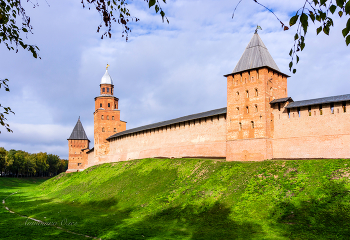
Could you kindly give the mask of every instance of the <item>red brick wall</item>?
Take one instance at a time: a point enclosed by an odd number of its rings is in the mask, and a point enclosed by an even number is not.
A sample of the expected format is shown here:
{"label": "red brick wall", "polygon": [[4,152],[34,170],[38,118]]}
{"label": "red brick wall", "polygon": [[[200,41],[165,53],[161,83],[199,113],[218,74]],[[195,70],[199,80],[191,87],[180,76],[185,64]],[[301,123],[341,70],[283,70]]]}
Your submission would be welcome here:
{"label": "red brick wall", "polygon": [[272,158],[272,139],[262,138],[260,139],[245,139],[241,140],[227,141],[227,152],[226,161],[260,161]]}
{"label": "red brick wall", "polygon": [[286,76],[265,67],[259,69],[242,72],[227,77],[227,159],[229,161],[262,160],[272,158],[272,144],[270,140],[272,137],[274,129],[274,119],[271,108],[269,103],[274,99],[283,98],[287,96],[287,80]]}
{"label": "red brick wall", "polygon": [[101,95],[105,94],[112,95],[114,94],[114,86],[110,84],[100,84],[100,93]]}
{"label": "red brick wall", "polygon": [[68,168],[67,172],[74,172],[78,170],[84,170],[88,165],[86,151],[88,150],[81,150],[84,149],[88,149],[89,147],[89,141],[87,140],[68,140],[69,157]]}
{"label": "red brick wall", "polygon": [[[273,147],[273,158],[350,158],[350,115],[349,111],[344,113],[342,107],[342,103],[334,103],[334,114],[331,113],[330,108],[330,104],[322,104],[322,115],[320,115],[319,105],[312,106],[311,111],[311,116],[309,116],[308,107],[302,107],[300,110],[300,118],[297,109],[291,109],[289,118],[286,109],[282,108],[279,112],[276,105],[274,107],[275,121]],[[349,101],[347,104],[347,111],[349,108]]]}
{"label": "red brick wall", "polygon": [[215,116],[212,121],[211,118],[196,120],[195,123],[192,121],[174,125],[170,127],[153,130],[117,139],[110,142],[110,151],[108,155],[95,160],[95,164],[106,162],[112,162],[153,157],[193,157],[203,156],[210,157],[226,157],[226,119],[222,114],[219,118]]}

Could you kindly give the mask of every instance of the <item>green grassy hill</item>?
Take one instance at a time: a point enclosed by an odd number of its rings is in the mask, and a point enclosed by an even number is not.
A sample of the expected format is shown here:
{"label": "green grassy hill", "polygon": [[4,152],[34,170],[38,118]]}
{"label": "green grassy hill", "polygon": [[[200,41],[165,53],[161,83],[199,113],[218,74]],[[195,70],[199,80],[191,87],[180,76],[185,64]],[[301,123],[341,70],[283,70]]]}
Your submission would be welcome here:
{"label": "green grassy hill", "polygon": [[[107,164],[92,167],[82,172],[59,175],[40,184],[29,184],[28,186],[2,187],[1,197],[15,191],[19,192],[6,199],[6,205],[23,215],[54,223],[72,231],[106,239],[350,239],[350,160],[310,160],[243,162],[229,162],[209,160],[181,159],[145,159],[132,161]],[[37,230],[39,226],[26,226],[21,231]],[[49,234],[51,226],[43,226]]]}

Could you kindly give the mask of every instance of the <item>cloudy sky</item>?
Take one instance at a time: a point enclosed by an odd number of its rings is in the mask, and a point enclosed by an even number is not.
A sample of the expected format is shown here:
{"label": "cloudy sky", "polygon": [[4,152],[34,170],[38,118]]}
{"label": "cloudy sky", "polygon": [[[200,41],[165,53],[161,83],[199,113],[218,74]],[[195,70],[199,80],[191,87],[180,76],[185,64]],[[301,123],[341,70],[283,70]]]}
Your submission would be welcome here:
{"label": "cloudy sky", "polygon": [[[350,55],[340,31],[345,27],[346,20],[334,16],[335,24],[329,37],[322,34],[316,37],[316,26],[311,26],[307,37],[305,50],[299,55],[301,59],[295,75],[289,73],[288,66],[290,59],[288,53],[293,44],[294,28],[288,31],[282,31],[280,24],[273,15],[251,0],[244,0],[238,8],[235,17],[230,18],[238,0],[169,0],[162,5],[171,24],[162,23],[161,17],[148,8],[146,2],[139,0],[132,1],[129,6],[131,14],[140,18],[140,22],[131,25],[132,30],[127,43],[121,36],[122,29],[118,24],[114,25],[112,38],[101,40],[101,34],[95,32],[101,20],[96,10],[83,9],[80,0],[38,0],[40,6],[33,9],[31,5],[24,2],[33,27],[33,34],[28,35],[27,43],[36,44],[40,49],[41,60],[34,59],[31,54],[22,50],[10,52],[0,43],[0,79],[9,78],[10,94],[0,89],[0,103],[5,106],[10,106],[16,114],[8,116],[8,121],[14,133],[7,133],[2,127],[0,137],[0,145],[8,149],[24,150],[33,153],[42,151],[59,155],[62,158],[68,158],[68,148],[67,139],[74,127],[79,116],[89,138],[93,142],[93,123],[94,99],[99,93],[99,83],[104,73],[106,64],[110,64],[109,72],[115,84],[115,96],[119,98],[119,106],[122,120],[127,121],[127,129],[143,125],[210,110],[226,106],[226,80],[223,75],[232,72],[253,34],[257,24],[263,29],[259,34],[281,71],[292,76],[288,81],[288,95],[295,100],[302,100],[350,93],[349,69]],[[303,0],[284,1],[276,0],[260,0],[264,4],[273,9],[283,22],[288,23],[289,19],[302,4]]]}

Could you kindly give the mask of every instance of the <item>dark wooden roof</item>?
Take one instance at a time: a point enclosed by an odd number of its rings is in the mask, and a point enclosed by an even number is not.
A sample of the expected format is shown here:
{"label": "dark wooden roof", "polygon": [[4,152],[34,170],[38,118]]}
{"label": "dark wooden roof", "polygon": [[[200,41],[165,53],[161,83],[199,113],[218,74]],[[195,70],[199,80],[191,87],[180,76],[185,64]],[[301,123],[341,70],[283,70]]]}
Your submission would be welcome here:
{"label": "dark wooden roof", "polygon": [[322,98],[313,99],[300,101],[296,101],[289,104],[288,104],[286,108],[292,108],[306,106],[316,105],[330,103],[341,102],[346,101],[350,101],[350,94],[345,94],[347,95],[341,95],[328,97]]}
{"label": "dark wooden roof", "polygon": [[156,123],[143,126],[131,129],[121,132],[115,134],[107,138],[107,140],[108,140],[121,136],[129,134],[143,131],[157,128],[167,126],[174,124],[191,120],[199,119],[218,115],[225,114],[227,113],[227,108],[225,107],[226,108],[222,108],[209,111],[190,115],[174,119]]}
{"label": "dark wooden roof", "polygon": [[248,70],[258,69],[259,68],[263,67],[267,67],[276,71],[281,74],[286,76],[289,77],[289,76],[281,72],[261,39],[257,33],[255,33],[249,43],[241,57],[236,66],[231,74],[224,75],[225,77]]}
{"label": "dark wooden roof", "polygon": [[80,120],[80,118],[79,118],[69,138],[67,139],[70,140],[89,140],[87,136]]}
{"label": "dark wooden roof", "polygon": [[279,103],[285,102],[289,100],[291,100],[293,103],[293,99],[290,97],[285,97],[287,98],[274,99],[274,100],[270,102],[270,104]]}

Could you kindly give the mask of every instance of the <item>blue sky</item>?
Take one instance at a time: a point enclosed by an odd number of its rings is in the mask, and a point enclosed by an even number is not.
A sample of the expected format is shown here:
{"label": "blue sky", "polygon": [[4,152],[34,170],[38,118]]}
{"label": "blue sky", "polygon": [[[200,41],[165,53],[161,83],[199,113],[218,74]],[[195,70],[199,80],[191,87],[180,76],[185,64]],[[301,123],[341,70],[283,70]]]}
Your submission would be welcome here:
{"label": "blue sky", "polygon": [[[216,0],[191,1],[185,0],[169,0],[162,5],[171,24],[162,23],[161,17],[148,8],[147,4],[141,0],[132,1],[129,7],[132,14],[140,18],[140,22],[132,25],[128,43],[121,36],[121,26],[114,24],[112,38],[101,40],[101,35],[95,31],[101,21],[99,15],[93,10],[83,9],[79,0],[63,0],[57,1],[47,0],[48,4],[44,1],[39,1],[39,7],[34,8],[28,7],[27,12],[31,19],[34,35],[28,35],[27,43],[39,45],[41,60],[34,59],[28,51],[9,52],[4,45],[0,45],[0,78],[9,78],[10,93],[0,92],[1,104],[11,107],[16,114],[8,117],[8,122],[14,132],[8,133],[1,129],[0,145],[8,149],[19,149],[34,153],[44,151],[58,155],[63,158],[68,158],[68,147],[67,140],[79,116],[88,136],[93,144],[93,121],[94,99],[99,93],[99,83],[104,73],[107,62],[111,65],[109,71],[115,85],[115,96],[119,98],[119,106],[122,120],[127,121],[127,129],[226,106],[226,80],[223,75],[232,72],[253,34],[257,23],[263,29],[259,34],[281,71],[293,76],[288,80],[288,95],[297,100],[316,98],[350,93],[349,66],[350,55],[341,32],[347,21],[334,16],[335,24],[329,37],[322,34],[316,37],[316,26],[310,26],[306,41],[306,49],[301,53],[296,75],[290,74],[288,67],[290,59],[288,53],[293,44],[294,28],[283,32],[280,25],[272,14],[250,0],[243,1],[232,20],[232,13],[238,1]],[[303,1],[291,1],[261,0],[263,4],[274,9],[276,13],[283,22],[287,23],[291,15],[302,5]]]}

